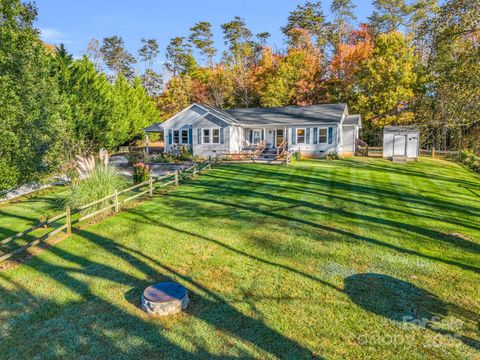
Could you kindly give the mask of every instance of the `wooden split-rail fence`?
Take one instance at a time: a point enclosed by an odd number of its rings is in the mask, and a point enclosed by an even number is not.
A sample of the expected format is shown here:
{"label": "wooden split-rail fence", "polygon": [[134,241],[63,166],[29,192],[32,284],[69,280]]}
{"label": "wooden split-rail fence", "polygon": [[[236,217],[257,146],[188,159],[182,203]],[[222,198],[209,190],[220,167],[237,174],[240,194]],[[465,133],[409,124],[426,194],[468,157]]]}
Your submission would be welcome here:
{"label": "wooden split-rail fence", "polygon": [[[211,168],[212,162],[208,160],[202,163],[195,164],[184,170],[178,170],[159,177],[150,177],[149,180],[115,192],[103,198],[77,208],[73,209],[66,207],[65,211],[37,224],[25,230],[0,241],[0,248],[17,240],[21,239],[25,239],[28,235],[36,230],[52,228],[53,229],[39,237],[9,252],[0,254],[0,262],[4,261],[24,251],[33,246],[37,245],[58,234],[65,231],[66,236],[72,235],[72,225],[79,223],[112,209],[115,214],[119,212],[124,204],[142,196],[147,196],[152,197],[155,190],[173,185],[178,186],[181,181],[187,177],[195,176],[203,171]],[[132,195],[120,200],[120,196],[133,191],[138,191]],[[101,207],[92,212],[86,213],[84,211],[93,207]],[[57,227],[52,226],[65,218],[64,224]],[[75,215],[78,215],[75,219],[71,218]]]}

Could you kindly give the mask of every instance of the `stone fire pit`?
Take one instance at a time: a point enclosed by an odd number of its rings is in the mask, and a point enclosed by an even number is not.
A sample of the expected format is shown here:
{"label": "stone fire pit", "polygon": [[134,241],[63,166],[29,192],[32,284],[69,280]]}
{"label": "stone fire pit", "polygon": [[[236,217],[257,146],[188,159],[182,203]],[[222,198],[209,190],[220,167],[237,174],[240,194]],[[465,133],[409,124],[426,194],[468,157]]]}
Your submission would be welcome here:
{"label": "stone fire pit", "polygon": [[189,301],[188,292],[186,288],[179,284],[174,282],[163,282],[147,287],[144,291],[141,298],[141,303],[142,309],[150,315],[164,316],[177,313],[186,308]]}

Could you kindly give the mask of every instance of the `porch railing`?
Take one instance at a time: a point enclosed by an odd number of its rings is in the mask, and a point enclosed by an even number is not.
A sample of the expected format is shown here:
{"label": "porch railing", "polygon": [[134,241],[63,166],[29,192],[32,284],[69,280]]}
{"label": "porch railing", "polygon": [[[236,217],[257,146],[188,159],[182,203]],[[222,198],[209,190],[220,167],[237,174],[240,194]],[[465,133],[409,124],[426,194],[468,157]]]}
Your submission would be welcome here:
{"label": "porch railing", "polygon": [[287,141],[285,138],[279,146],[277,146],[277,159],[282,158],[285,156],[287,149]]}
{"label": "porch railing", "polygon": [[358,156],[369,156],[369,145],[365,142],[359,139],[356,139],[355,146],[355,155]]}
{"label": "porch railing", "polygon": [[265,149],[267,144],[266,140],[262,140],[258,145],[254,151],[252,155],[252,159],[256,159]]}

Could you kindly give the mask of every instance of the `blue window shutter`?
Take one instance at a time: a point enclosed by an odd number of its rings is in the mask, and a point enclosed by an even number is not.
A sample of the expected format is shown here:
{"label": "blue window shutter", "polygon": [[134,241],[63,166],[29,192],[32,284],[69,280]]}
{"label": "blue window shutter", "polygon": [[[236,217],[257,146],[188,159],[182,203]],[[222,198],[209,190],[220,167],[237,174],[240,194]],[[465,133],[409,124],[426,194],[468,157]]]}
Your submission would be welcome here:
{"label": "blue window shutter", "polygon": [[191,128],[189,128],[189,142],[187,143],[192,144],[193,144],[193,129]]}
{"label": "blue window shutter", "polygon": [[333,142],[333,127],[329,127],[328,130],[328,144],[332,144]]}
{"label": "blue window shutter", "polygon": [[172,145],[173,138],[172,135],[172,131],[170,128],[168,131],[168,144],[171,145]]}
{"label": "blue window shutter", "polygon": [[220,128],[220,143],[223,144],[224,144],[224,128]]}
{"label": "blue window shutter", "polygon": [[293,145],[296,144],[296,128],[292,128],[291,131],[292,129],[292,143]]}
{"label": "blue window shutter", "polygon": [[253,142],[253,130],[249,130],[249,143],[252,144]]}
{"label": "blue window shutter", "polygon": [[318,128],[313,128],[314,132],[313,130],[313,144],[318,144]]}
{"label": "blue window shutter", "polygon": [[306,144],[310,144],[310,128],[306,128]]}
{"label": "blue window shutter", "polygon": [[261,135],[261,140],[264,140],[265,138],[265,132],[262,128]]}
{"label": "blue window shutter", "polygon": [[197,131],[197,142],[198,144],[202,144],[202,132],[201,128],[198,128]]}

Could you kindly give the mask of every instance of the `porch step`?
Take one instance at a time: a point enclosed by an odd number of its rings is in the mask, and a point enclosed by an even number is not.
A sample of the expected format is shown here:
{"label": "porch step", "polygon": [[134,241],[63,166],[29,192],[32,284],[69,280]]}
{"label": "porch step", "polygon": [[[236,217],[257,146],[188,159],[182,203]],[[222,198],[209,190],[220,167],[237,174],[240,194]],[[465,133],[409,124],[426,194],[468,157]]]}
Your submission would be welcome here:
{"label": "porch step", "polygon": [[393,156],[392,159],[393,162],[400,163],[406,163],[408,159],[407,158],[406,156]]}

